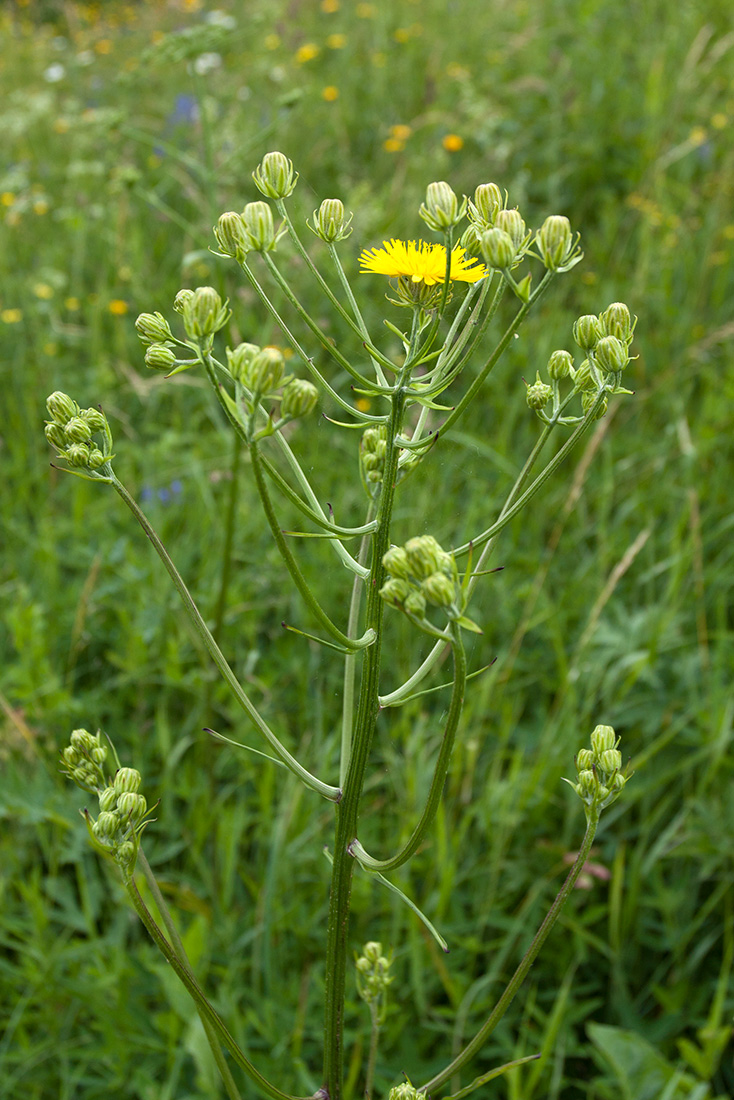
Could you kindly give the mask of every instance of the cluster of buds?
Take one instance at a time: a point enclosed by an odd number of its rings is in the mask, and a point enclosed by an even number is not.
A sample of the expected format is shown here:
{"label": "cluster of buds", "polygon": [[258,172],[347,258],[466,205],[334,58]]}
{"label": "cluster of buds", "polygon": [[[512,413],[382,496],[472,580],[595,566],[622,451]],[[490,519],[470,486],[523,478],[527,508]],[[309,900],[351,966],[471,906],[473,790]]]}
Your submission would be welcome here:
{"label": "cluster of buds", "polygon": [[241,214],[233,211],[228,211],[222,214],[213,230],[218,244],[221,255],[237,259],[241,264],[249,252],[267,252],[275,250],[278,241],[285,230],[282,225],[276,229],[271,208],[268,203],[259,200],[247,204]]}
{"label": "cluster of buds", "polygon": [[179,359],[173,350],[177,344],[195,349],[198,344],[211,345],[214,334],[226,325],[231,315],[227,302],[223,303],[221,297],[214,288],[206,286],[192,289],[180,289],[172,306],[182,317],[187,337],[192,343],[186,344],[175,337],[168,322],[161,313],[141,313],[135,321],[136,331],[145,348],[145,362],[147,367],[169,376],[197,364],[198,359]]}
{"label": "cluster of buds", "polygon": [[45,437],[56,449],[58,457],[64,459],[72,470],[85,476],[93,475],[112,460],[112,437],[107,419],[99,408],[82,409],[70,396],[58,390],[47,397],[46,405],[50,418],[45,425]]}
{"label": "cluster of buds", "polygon": [[355,964],[356,969],[357,987],[359,995],[368,1005],[377,1007],[380,1018],[383,1017],[386,1007],[386,995],[387,989],[394,979],[389,974],[389,969],[392,961],[383,954],[381,942],[370,941],[364,945],[362,955],[357,958]]}
{"label": "cluster of buds", "polygon": [[408,1079],[405,1082],[390,1089],[389,1096],[389,1100],[426,1100],[426,1093],[415,1088]]}
{"label": "cluster of buds", "polygon": [[178,292],[174,301],[174,307],[181,315],[187,336],[191,341],[209,340],[226,325],[231,315],[227,302],[223,302],[218,292],[213,287],[205,286],[191,290],[185,289]]}
{"label": "cluster of buds", "polygon": [[103,766],[108,754],[108,748],[101,743],[101,732],[94,735],[83,729],[72,731],[69,744],[61,753],[61,768],[81,790],[96,794],[99,800],[99,813],[95,820],[86,808],[82,811],[93,846],[102,854],[111,856],[129,874],[134,867],[139,845],[139,839],[149,813],[145,797],[140,792],[141,774],[134,768],[119,768],[109,780],[105,777]]}
{"label": "cluster of buds", "polygon": [[379,488],[383,479],[385,459],[387,448],[387,434],[384,426],[368,428],[363,434],[360,445],[360,470],[363,481],[370,495],[374,494]]}
{"label": "cluster of buds", "polygon": [[382,598],[389,605],[402,611],[413,621],[424,628],[432,626],[426,619],[426,611],[429,604],[444,611],[448,618],[475,632],[481,632],[479,627],[463,615],[464,594],[453,555],[445,551],[432,535],[412,537],[404,546],[393,546],[383,555],[382,563],[389,577],[379,591]]}
{"label": "cluster of buds", "polygon": [[242,343],[233,349],[226,349],[229,373],[239,388],[238,392],[249,414],[253,413],[260,402],[267,399],[280,402],[281,421],[285,422],[308,415],[314,408],[318,399],[318,391],[310,381],[285,375],[285,359],[282,351],[274,346],[261,347],[250,343]]}
{"label": "cluster of buds", "polygon": [[620,740],[611,726],[597,725],[591,734],[590,741],[590,749],[581,749],[575,759],[577,774],[577,782],[565,780],[576,792],[584,803],[587,814],[592,810],[598,812],[610,805],[617,799],[626,784],[627,778],[622,773],[622,755],[618,748]]}

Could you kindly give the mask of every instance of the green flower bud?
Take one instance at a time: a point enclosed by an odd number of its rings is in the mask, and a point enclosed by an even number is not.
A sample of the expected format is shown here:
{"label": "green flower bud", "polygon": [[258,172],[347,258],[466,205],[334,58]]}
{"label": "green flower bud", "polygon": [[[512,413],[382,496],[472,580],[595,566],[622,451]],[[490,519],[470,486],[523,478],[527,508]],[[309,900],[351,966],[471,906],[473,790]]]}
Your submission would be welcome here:
{"label": "green flower bud", "polygon": [[107,787],[99,793],[99,803],[100,811],[113,812],[117,805],[118,794],[113,787]]}
{"label": "green flower bud", "polygon": [[547,369],[551,380],[559,381],[569,376],[573,367],[573,357],[568,351],[562,350],[556,350],[551,355],[548,361]]}
{"label": "green flower bud", "polygon": [[407,581],[401,578],[391,578],[384,583],[380,590],[380,596],[389,606],[396,607],[402,607],[411,590],[410,586]]}
{"label": "green flower bud", "polygon": [[333,243],[345,239],[353,232],[349,227],[352,220],[352,213],[346,219],[344,206],[340,199],[324,199],[318,210],[313,212],[314,225],[311,230],[326,243]]}
{"label": "green flower bud", "polygon": [[66,394],[60,391],[54,391],[46,400],[46,407],[51,418],[57,423],[64,426],[71,418],[79,415],[80,409],[77,403]]}
{"label": "green flower bud", "polygon": [[473,199],[469,204],[469,216],[475,223],[478,229],[487,229],[494,226],[498,212],[503,209],[506,201],[499,187],[493,182],[478,185],[475,191]]}
{"label": "green flower bud", "polygon": [[526,224],[524,220],[517,209],[498,211],[495,221],[495,227],[507,233],[510,237],[517,251],[524,244],[527,234]]}
{"label": "green flower bud", "polygon": [[600,754],[598,763],[601,770],[608,774],[611,774],[621,769],[622,765],[622,756],[618,749],[607,749]]}
{"label": "green flower bud", "polygon": [[427,188],[425,202],[421,204],[419,212],[420,216],[431,229],[438,232],[444,232],[458,224],[465,215],[467,203],[465,197],[460,204],[455,193],[448,183],[444,181],[430,183]]}
{"label": "green flower bud", "polygon": [[595,352],[596,362],[608,373],[621,372],[629,362],[629,356],[627,344],[614,336],[603,336],[596,345]]}
{"label": "green flower bud", "polygon": [[132,841],[124,841],[117,849],[115,853],[115,861],[129,872],[132,870],[137,852],[137,845]]}
{"label": "green flower bud", "polygon": [[[583,411],[586,415],[597,400],[597,393],[589,390],[584,390],[581,395]],[[605,394],[597,407],[594,419],[601,419],[606,413],[608,406],[608,398]]]}
{"label": "green flower bud", "polygon": [[622,774],[618,772],[614,776],[609,786],[611,793],[616,796],[621,792],[626,784],[626,779]]}
{"label": "green flower bud", "polygon": [[499,270],[508,270],[514,262],[517,250],[510,235],[501,228],[492,228],[479,235],[479,242],[482,256],[489,267]]}
{"label": "green flower bud", "polygon": [[574,384],[574,388],[583,392],[590,391],[596,392],[597,388],[597,384],[592,374],[590,361],[586,358],[573,374]]}
{"label": "green flower bud", "polygon": [[575,760],[577,771],[580,772],[588,770],[591,770],[595,762],[595,755],[590,749],[580,749]]}
{"label": "green flower bud", "polygon": [[63,456],[70,465],[76,468],[85,468],[89,466],[89,460],[90,454],[89,449],[86,444],[80,443],[74,443],[68,446]]}
{"label": "green flower bud", "polygon": [[603,335],[613,336],[627,344],[631,343],[634,328],[629,309],[626,304],[617,302],[610,305],[599,317]]}
{"label": "green flower bud", "polygon": [[432,536],[426,535],[412,538],[405,545],[405,550],[411,574],[419,580],[426,578],[440,570],[443,551],[436,539]]}
{"label": "green flower bud", "polygon": [[108,424],[107,419],[100,409],[96,408],[89,408],[82,411],[81,415],[87,423],[92,433],[105,432],[108,428]]}
{"label": "green flower bud", "polygon": [[116,773],[113,780],[113,785],[114,789],[118,795],[127,792],[137,793],[141,783],[141,774],[136,769],[125,767],[119,769]]}
{"label": "green flower bud", "polygon": [[610,749],[616,749],[618,741],[613,727],[604,725],[597,725],[591,734],[590,738],[591,748],[598,758],[606,751]]}
{"label": "green flower bud", "polygon": [[474,223],[470,223],[464,231],[458,243],[459,247],[463,248],[467,256],[479,257],[481,253],[480,238],[480,231]]}
{"label": "green flower bud", "polygon": [[152,313],[141,313],[135,321],[135,327],[139,337],[145,345],[163,343],[173,339],[173,334],[167,321],[160,312]]}
{"label": "green flower bud", "polygon": [[173,350],[165,344],[150,344],[146,350],[144,358],[146,366],[150,369],[168,374],[172,371],[176,364],[176,356]]}
{"label": "green flower bud", "polygon": [[373,963],[377,961],[382,954],[382,944],[377,941],[368,941],[363,948],[363,955],[369,962]]}
{"label": "green flower bud", "polygon": [[285,370],[285,360],[281,350],[273,346],[267,346],[260,349],[245,362],[242,368],[242,383],[254,396],[261,397],[275,392],[281,384]]}
{"label": "green flower bud", "polygon": [[357,970],[362,973],[367,973],[371,971],[373,967],[369,959],[365,957],[359,957],[356,961],[355,965]]}
{"label": "green flower bud", "polygon": [[185,310],[186,304],[192,300],[195,291],[185,288],[178,291],[175,297],[173,304],[174,310],[180,314],[183,314]]}
{"label": "green flower bud", "polygon": [[365,452],[362,457],[362,466],[365,471],[373,471],[377,469],[381,466],[380,460],[378,459],[377,455],[372,452]]}
{"label": "green flower bud", "polygon": [[121,825],[120,819],[115,812],[103,811],[99,815],[93,829],[95,835],[100,839],[110,841],[114,839],[120,831]]}
{"label": "green flower bud", "polygon": [[64,748],[61,755],[66,764],[70,767],[74,767],[78,765],[82,759],[79,749],[72,745],[71,745]]}
{"label": "green flower bud", "polygon": [[245,342],[240,344],[234,349],[226,348],[226,354],[228,362],[228,369],[233,379],[241,384],[244,384],[244,377],[248,369],[249,364],[255,355],[261,350],[259,346],[254,344]]}
{"label": "green flower bud", "polygon": [[455,603],[456,595],[456,588],[452,581],[442,572],[437,572],[424,579],[421,583],[421,590],[423,594],[430,603],[443,608],[449,608]]}
{"label": "green flower bud", "polygon": [[104,763],[107,757],[107,749],[104,745],[96,744],[89,752],[90,759],[96,764],[100,765]]}
{"label": "green flower bud", "polygon": [[413,589],[409,593],[403,602],[403,608],[405,612],[419,619],[425,618],[426,604],[426,600],[422,593]]}
{"label": "green flower bud", "polygon": [[536,382],[526,387],[526,400],[529,407],[537,411],[543,409],[551,399],[553,394],[552,387],[541,380],[539,372],[536,372]]}
{"label": "green flower bud", "polygon": [[90,441],[92,437],[92,433],[86,421],[80,416],[74,416],[65,425],[63,431],[65,439],[69,443],[85,443]]}
{"label": "green flower bud", "polygon": [[576,791],[583,800],[589,802],[593,801],[597,793],[598,784],[596,776],[594,771],[589,769],[580,772],[578,776],[578,781],[575,787]]}
{"label": "green flower bud", "polygon": [[258,167],[252,174],[253,179],[259,191],[267,197],[275,199],[283,199],[289,197],[293,192],[297,183],[298,175],[291,161],[281,152],[274,151],[266,154]]}
{"label": "green flower bud", "polygon": [[111,456],[105,454],[100,448],[94,446],[90,448],[87,464],[90,469],[95,470],[99,469],[108,462]]}
{"label": "green flower bud", "polygon": [[382,564],[385,569],[391,577],[407,579],[411,572],[409,564],[408,557],[404,548],[397,546],[391,546],[387,552],[383,555]]}
{"label": "green flower bud", "polygon": [[196,288],[191,297],[186,299],[183,310],[184,325],[188,336],[193,339],[214,334],[226,324],[230,314],[217,291],[211,287],[206,286]]}
{"label": "green flower bud", "polygon": [[45,423],[44,432],[47,439],[52,445],[58,449],[64,448],[67,442],[64,433],[64,428],[58,422],[53,421]]}
{"label": "green flower bud", "polygon": [[378,428],[367,428],[363,434],[361,444],[363,451],[376,451],[377,445],[381,441],[382,437]]}
{"label": "green flower bud", "polygon": [[594,315],[585,315],[578,318],[573,327],[573,335],[576,342],[584,351],[590,351],[595,348],[602,335],[602,329],[598,318]]}
{"label": "green flower bud", "polygon": [[120,794],[117,800],[117,812],[123,820],[132,822],[134,824],[138,823],[145,815],[147,808],[147,803],[145,797],[141,794],[133,792],[125,792]]}
{"label": "green flower bud", "polygon": [[242,214],[242,221],[249,249],[260,252],[274,250],[277,240],[271,207],[263,201],[256,201],[247,204]]}
{"label": "green flower bud", "polygon": [[213,231],[221,252],[225,255],[237,259],[243,258],[249,248],[249,240],[245,230],[241,215],[232,211],[221,214]]}
{"label": "green flower bud", "polygon": [[390,1089],[388,1100],[426,1100],[426,1096],[425,1092],[420,1092],[408,1081]]}
{"label": "green flower bud", "polygon": [[574,248],[574,239],[569,220],[565,217],[560,215],[550,215],[543,223],[535,238],[535,243],[545,266],[550,271],[557,271],[561,269],[571,256]]}
{"label": "green flower bud", "polygon": [[308,415],[314,408],[318,400],[318,391],[313,383],[304,379],[294,378],[284,387],[280,409],[282,417],[289,419],[295,419]]}

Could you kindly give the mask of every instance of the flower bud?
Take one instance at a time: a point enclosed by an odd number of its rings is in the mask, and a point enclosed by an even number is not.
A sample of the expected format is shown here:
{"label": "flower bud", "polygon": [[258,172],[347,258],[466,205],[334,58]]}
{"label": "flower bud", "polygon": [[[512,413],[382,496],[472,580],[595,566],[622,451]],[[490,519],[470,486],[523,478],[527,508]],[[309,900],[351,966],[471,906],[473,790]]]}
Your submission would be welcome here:
{"label": "flower bud", "polygon": [[267,197],[275,199],[283,199],[289,197],[295,188],[298,177],[298,173],[294,171],[293,163],[281,152],[274,151],[266,154],[258,167],[252,174],[253,179],[259,191]]}
{"label": "flower bud", "polygon": [[574,388],[583,392],[596,392],[597,388],[597,384],[591,371],[591,365],[589,359],[585,359],[573,374]]}
{"label": "flower bud", "polygon": [[608,774],[611,774],[620,770],[622,766],[622,756],[618,749],[607,749],[600,754],[598,763],[601,770]]}
{"label": "flower bud", "polygon": [[479,236],[479,242],[482,256],[489,267],[499,270],[506,270],[511,267],[516,255],[517,250],[510,235],[501,228],[491,228]]}
{"label": "flower bud", "polygon": [[66,440],[63,427],[55,421],[45,423],[44,431],[47,441],[60,450],[66,446]]}
{"label": "flower bud", "polygon": [[580,772],[578,776],[578,781],[575,788],[580,797],[586,801],[592,801],[596,795],[597,791],[597,779],[593,770],[589,769]]}
{"label": "flower bud", "polygon": [[242,258],[248,250],[249,244],[243,223],[241,215],[232,211],[221,214],[213,231],[221,252],[226,255],[236,259]]}
{"label": "flower bud", "polygon": [[116,812],[104,811],[99,814],[93,830],[98,839],[109,841],[113,840],[120,830],[121,822]]}
{"label": "flower bud", "polygon": [[99,803],[100,811],[111,812],[116,808],[118,795],[113,787],[107,787],[99,793]]}
{"label": "flower bud", "polygon": [[496,217],[499,211],[504,209],[505,200],[499,187],[493,182],[478,185],[475,191],[473,199],[469,204],[470,217],[475,223],[478,229],[487,229],[494,226]]}
{"label": "flower bud", "polygon": [[61,755],[66,764],[72,767],[77,766],[80,762],[82,758],[80,751],[75,746],[71,745],[65,747],[62,751]]}
{"label": "flower bud", "polygon": [[104,763],[107,757],[107,749],[104,745],[96,744],[89,752],[90,759],[97,765]]}
{"label": "flower bud", "polygon": [[525,222],[517,209],[498,211],[495,221],[495,227],[506,232],[510,237],[517,251],[524,244],[527,233]]}
{"label": "flower bud", "polygon": [[254,396],[261,397],[276,391],[281,383],[285,370],[285,362],[283,354],[279,349],[273,346],[267,346],[260,349],[249,358],[243,357],[243,364],[241,370],[241,382]]}
{"label": "flower bud", "polygon": [[388,1100],[426,1100],[426,1094],[417,1090],[409,1081],[408,1081],[390,1089]]}
{"label": "flower bud", "polygon": [[46,406],[49,414],[53,420],[60,425],[64,425],[73,417],[79,415],[80,409],[77,403],[66,394],[59,391],[55,391],[46,399]]}
{"label": "flower bud", "polygon": [[175,366],[176,362],[176,356],[173,350],[165,344],[150,344],[146,350],[144,358],[146,366],[150,369],[169,374]]}
{"label": "flower bud", "polygon": [[274,250],[277,239],[271,207],[263,201],[256,201],[247,204],[242,214],[242,219],[247,245],[251,250],[261,252]]}
{"label": "flower bud", "polygon": [[617,772],[609,785],[610,790],[614,795],[618,795],[623,789],[627,780],[621,773]]}
{"label": "flower bud", "polygon": [[426,535],[412,538],[404,545],[410,571],[413,576],[420,580],[428,577],[432,574],[438,572],[441,566],[441,556],[443,551],[436,539],[432,536]]}
{"label": "flower bud", "polygon": [[580,749],[575,760],[577,771],[580,772],[591,769],[595,762],[595,754],[589,749]]}
{"label": "flower bud", "polygon": [[117,849],[115,853],[115,860],[128,871],[131,871],[137,852],[137,845],[132,841],[124,841]]}
{"label": "flower bud", "polygon": [[147,808],[147,803],[145,797],[141,794],[133,792],[124,792],[117,798],[117,812],[123,820],[132,822],[134,824],[138,823],[145,815]]}
{"label": "flower bud", "polygon": [[92,433],[105,432],[108,428],[107,418],[99,408],[89,408],[82,411],[81,415],[88,425]]}
{"label": "flower bud", "polygon": [[629,309],[626,304],[617,302],[610,305],[599,317],[603,335],[613,336],[627,344],[631,342],[634,328]]}
{"label": "flower bud", "polygon": [[64,456],[69,465],[76,468],[85,468],[89,466],[90,451],[86,444],[80,443],[73,443],[67,447]]}
{"label": "flower bud", "polygon": [[214,334],[226,324],[229,317],[229,311],[218,293],[214,288],[206,286],[196,288],[191,297],[185,301],[183,311],[184,324],[188,336],[193,339]]}
{"label": "flower bud", "polygon": [[428,185],[425,202],[421,204],[419,212],[422,219],[433,231],[444,232],[458,224],[464,216],[466,209],[466,199],[462,200],[461,205],[453,190],[446,181],[438,181]]}
{"label": "flower bud", "polygon": [[570,257],[574,246],[574,239],[569,220],[565,217],[560,215],[552,215],[546,218],[535,237],[535,241],[546,269],[550,271],[558,271]]}
{"label": "flower bud", "polygon": [[425,618],[426,604],[426,600],[422,593],[414,589],[412,589],[403,602],[403,610],[407,613],[419,619]]}
{"label": "flower bud", "polygon": [[357,959],[355,965],[356,969],[361,973],[369,973],[373,968],[372,964],[369,959],[363,956]]}
{"label": "flower bud", "polygon": [[576,342],[584,351],[589,351],[595,348],[602,335],[602,329],[598,318],[594,315],[585,315],[578,318],[573,327],[573,335]]}
{"label": "flower bud", "polygon": [[116,773],[113,780],[113,785],[114,789],[118,795],[127,792],[137,792],[141,783],[141,774],[136,769],[125,767],[119,769]]}
{"label": "flower bud", "polygon": [[597,725],[590,735],[590,741],[592,750],[598,758],[606,751],[610,749],[615,749],[618,743],[613,727],[604,725]]}
{"label": "flower bud", "polygon": [[135,321],[135,327],[141,341],[146,345],[162,343],[173,339],[173,334],[167,321],[160,312],[154,313],[141,313]]}
{"label": "flower bud", "polygon": [[551,380],[558,381],[569,376],[573,365],[573,357],[567,350],[556,350],[551,355],[549,359],[547,368]]}
{"label": "flower bud", "polygon": [[623,342],[618,338],[610,335],[602,337],[597,344],[595,350],[596,362],[608,373],[615,373],[623,370],[629,362],[629,356],[627,344]]}
{"label": "flower bud", "polygon": [[464,231],[459,239],[458,246],[463,249],[467,256],[477,257],[481,254],[480,235],[481,230],[473,223],[470,223]]}
{"label": "flower bud", "polygon": [[290,420],[308,415],[314,408],[318,399],[318,390],[314,384],[304,379],[294,378],[284,387],[280,409],[282,417]]}
{"label": "flower bud", "polygon": [[195,292],[187,287],[178,291],[175,297],[173,304],[174,310],[180,314],[183,314],[187,303],[190,302]]}
{"label": "flower bud", "polygon": [[[583,413],[587,414],[595,403],[597,399],[597,392],[589,390],[584,390],[581,394]],[[608,407],[608,398],[605,394],[597,407],[594,419],[599,420],[605,415]]]}
{"label": "flower bud", "polygon": [[346,218],[343,203],[338,199],[324,199],[318,210],[313,212],[314,224],[312,231],[324,241],[330,243],[342,240],[349,236],[353,230],[349,228],[352,218],[352,213]]}
{"label": "flower bud", "polygon": [[409,564],[408,557],[404,548],[397,546],[391,546],[383,556],[382,561],[382,565],[391,577],[407,579],[411,572]]}
{"label": "flower bud", "polygon": [[455,603],[456,591],[454,583],[442,572],[435,572],[421,582],[421,592],[431,604],[444,608],[449,608]]}
{"label": "flower bud", "polygon": [[85,729],[74,729],[70,736],[70,745],[81,752],[87,752],[97,744],[96,738]]}
{"label": "flower bud", "polygon": [[252,358],[261,350],[259,346],[254,344],[245,342],[240,344],[234,349],[226,348],[226,354],[228,362],[228,367],[230,374],[234,380],[242,384],[244,375],[248,365]]}
{"label": "flower bud", "polygon": [[85,443],[90,441],[92,437],[92,433],[86,421],[80,416],[74,416],[65,425],[63,431],[65,439],[69,443]]}
{"label": "flower bud", "polygon": [[529,407],[537,411],[543,409],[552,397],[553,393],[552,387],[542,381],[538,372],[536,372],[536,382],[527,387],[526,394],[526,400]]}
{"label": "flower bud", "polygon": [[386,581],[380,589],[380,596],[389,606],[396,607],[401,607],[412,590],[407,581],[401,578],[391,578]]}
{"label": "flower bud", "polygon": [[363,956],[370,962],[375,963],[382,954],[382,943],[375,941],[368,941],[363,948]]}
{"label": "flower bud", "polygon": [[94,446],[90,448],[89,455],[87,462],[88,467],[92,470],[97,470],[107,463],[112,456],[111,455],[107,455],[99,448]]}

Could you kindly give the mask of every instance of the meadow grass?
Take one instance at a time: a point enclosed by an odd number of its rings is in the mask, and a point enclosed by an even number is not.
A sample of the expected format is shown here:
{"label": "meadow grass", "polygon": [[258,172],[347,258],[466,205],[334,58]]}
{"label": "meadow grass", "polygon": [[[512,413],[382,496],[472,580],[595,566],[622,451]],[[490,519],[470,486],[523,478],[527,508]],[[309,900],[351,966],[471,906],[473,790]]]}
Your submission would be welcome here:
{"label": "meadow grass", "polygon": [[[163,383],[145,369],[132,321],[140,310],[167,310],[178,288],[212,282],[237,301],[235,338],[266,342],[277,337],[231,269],[208,253],[216,214],[257,197],[249,173],[267,149],[282,148],[302,174],[295,200],[304,215],[330,194],[355,211],[354,253],[389,236],[420,236],[417,210],[427,181],[447,178],[458,192],[495,178],[533,221],[556,209],[582,231],[586,261],[547,298],[438,462],[419,469],[396,518],[396,535],[408,538],[438,492],[456,505],[435,535],[447,544],[480,521],[509,486],[535,432],[521,381],[567,340],[573,317],[619,298],[640,314],[632,399],[599,425],[535,510],[505,529],[493,562],[504,566],[471,605],[486,631],[470,652],[471,668],[497,662],[473,683],[433,842],[396,875],[451,943],[446,959],[408,911],[364,876],[355,880],[354,945],[377,938],[394,947],[397,982],[378,1063],[376,1093],[386,1089],[403,1063],[430,1072],[479,1025],[543,915],[583,832],[579,806],[559,781],[597,720],[615,725],[637,774],[604,821],[594,859],[608,873],[574,895],[522,994],[489,1042],[482,1066],[543,1050],[542,1060],[491,1086],[508,1100],[731,1095],[732,838],[731,401],[734,71],[728,5],[716,0],[670,6],[647,0],[631,13],[607,0],[443,5],[222,3],[219,21],[201,4],[8,4],[4,11],[0,282],[1,375],[1,816],[0,1094],[5,1096],[186,1098],[218,1095],[216,1072],[194,1009],[124,904],[120,888],[87,846],[74,792],[56,772],[57,753],[73,725],[105,728],[162,801],[147,847],[197,972],[238,1038],[282,1087],[313,1092],[318,1081],[330,814],[282,770],[206,740],[205,725],[256,745],[208,664],[146,544],[108,493],[50,471],[41,429],[46,394],[59,387],[103,407],[115,426],[119,469],[137,492],[209,619],[216,619],[233,444],[200,379]],[[237,671],[294,744],[307,726],[310,759],[336,759],[338,664],[280,627],[298,611],[261,520],[247,467],[240,481],[228,601],[219,636]],[[427,785],[442,692],[398,710],[376,746],[379,781],[368,793],[365,837],[382,850]],[[338,471],[357,457],[354,436],[300,432],[320,495],[356,516]],[[365,1057],[367,1021],[355,991],[348,1018],[353,1092]],[[413,669],[419,648],[404,624],[392,624],[397,679]],[[322,307],[293,259],[287,272],[314,312]],[[316,551],[312,570],[336,590],[343,580]],[[367,317],[377,326],[384,302],[374,290]]]}

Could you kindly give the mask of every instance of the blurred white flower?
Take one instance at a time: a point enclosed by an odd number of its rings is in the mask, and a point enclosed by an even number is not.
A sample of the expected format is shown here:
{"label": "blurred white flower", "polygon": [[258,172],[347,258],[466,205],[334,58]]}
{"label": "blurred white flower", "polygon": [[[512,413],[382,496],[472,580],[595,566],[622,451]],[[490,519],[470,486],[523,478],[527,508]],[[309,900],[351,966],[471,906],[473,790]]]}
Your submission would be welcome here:
{"label": "blurred white flower", "polygon": [[43,79],[50,83],[56,83],[63,79],[65,75],[65,67],[60,63],[53,63],[43,72]]}
{"label": "blurred white flower", "polygon": [[214,10],[205,14],[204,21],[209,24],[221,27],[227,30],[234,30],[237,24],[235,19],[232,15],[220,10]]}
{"label": "blurred white flower", "polygon": [[76,56],[76,60],[79,65],[86,66],[91,65],[95,59],[94,53],[90,50],[81,50]]}
{"label": "blurred white flower", "polygon": [[194,60],[193,65],[194,71],[199,75],[205,75],[220,66],[222,62],[222,58],[220,54],[215,52],[205,52],[200,55]]}

